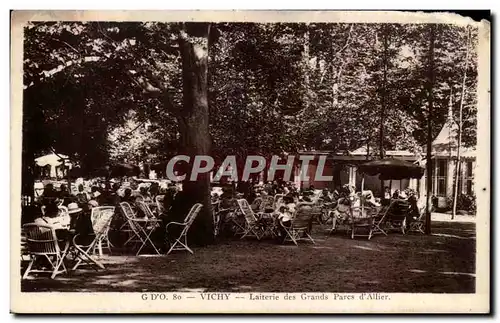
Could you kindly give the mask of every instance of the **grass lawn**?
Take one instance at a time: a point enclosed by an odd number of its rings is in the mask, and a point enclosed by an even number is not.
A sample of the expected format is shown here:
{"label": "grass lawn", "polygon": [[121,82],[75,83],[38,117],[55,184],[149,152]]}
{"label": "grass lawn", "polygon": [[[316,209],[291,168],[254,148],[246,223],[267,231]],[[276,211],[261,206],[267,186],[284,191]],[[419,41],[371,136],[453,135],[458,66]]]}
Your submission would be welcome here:
{"label": "grass lawn", "polygon": [[103,262],[107,269],[98,271],[82,267],[73,273],[60,275],[54,281],[45,276],[35,276],[21,282],[22,291],[31,292],[53,291],[66,292],[136,292],[147,291],[170,292],[210,291],[243,292],[390,292],[475,293],[475,256],[476,244],[474,223],[433,222],[433,235],[391,233],[388,237],[377,235],[369,241],[362,237],[352,240],[340,232],[329,237],[318,226],[314,228],[313,235],[316,241],[315,245],[305,242],[299,245],[280,245],[270,241],[240,240],[224,241],[212,246],[194,249],[194,255],[182,252],[164,256],[105,256]]}

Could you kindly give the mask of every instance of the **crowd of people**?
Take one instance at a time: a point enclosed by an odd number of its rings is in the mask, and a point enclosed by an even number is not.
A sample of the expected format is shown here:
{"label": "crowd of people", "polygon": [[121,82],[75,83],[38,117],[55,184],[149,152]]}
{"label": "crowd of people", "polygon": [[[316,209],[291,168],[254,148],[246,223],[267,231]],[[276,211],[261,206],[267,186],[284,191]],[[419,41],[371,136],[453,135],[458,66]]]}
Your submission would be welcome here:
{"label": "crowd of people", "polygon": [[[23,208],[22,217],[22,223],[36,223],[42,225],[48,225],[56,229],[56,233],[60,236],[70,229],[83,236],[92,234],[93,232],[90,216],[93,208],[100,206],[115,206],[118,213],[118,207],[121,202],[127,202],[136,212],[137,216],[141,217],[147,216],[140,208],[136,208],[136,202],[141,201],[146,203],[155,210],[156,215],[160,218],[164,218],[168,214],[162,214],[158,209],[169,210],[173,200],[178,191],[178,186],[173,183],[161,188],[158,182],[146,183],[140,183],[134,180],[125,179],[121,181],[117,180],[97,182],[79,181],[70,190],[66,184],[61,184],[57,190],[52,182],[44,185],[43,192],[32,204]],[[163,205],[158,206],[154,198],[159,195],[164,195]]]}
{"label": "crowd of people", "polygon": [[[176,214],[181,212],[184,217],[186,210],[186,204],[192,202],[190,197],[183,194],[182,188],[177,183],[170,183],[166,186],[160,186],[157,181],[141,183],[133,179],[114,180],[99,182],[85,182],[81,181],[74,183],[71,190],[63,183],[57,190],[52,183],[47,183],[44,187],[43,192],[33,204],[23,210],[23,223],[34,222],[40,224],[52,226],[61,231],[70,227],[80,234],[84,235],[92,233],[92,226],[90,216],[92,209],[99,206],[116,206],[115,212],[119,212],[119,206],[120,202],[126,202],[135,210],[136,216],[141,217],[147,216],[140,208],[136,208],[136,202],[140,201],[146,203],[162,223],[153,236],[160,246],[164,243],[165,229],[165,224],[176,218]],[[251,206],[258,197],[262,199],[266,196],[282,196],[278,209],[264,211],[274,212],[278,219],[285,226],[290,225],[297,205],[301,202],[315,202],[341,210],[343,205],[346,209],[360,202],[362,198],[365,206],[375,206],[386,205],[390,199],[406,199],[416,206],[416,192],[409,190],[401,191],[397,190],[392,193],[386,188],[384,196],[376,199],[371,191],[365,191],[360,195],[353,186],[346,185],[330,189],[317,190],[312,186],[300,189],[292,182],[277,181],[260,183],[248,181],[246,182],[230,183],[220,187],[212,187],[212,205],[217,205],[216,211],[222,220],[229,214],[234,214],[235,201],[240,198],[245,198]],[[158,195],[162,196],[161,202],[155,199]],[[284,238],[284,232],[280,233],[279,239]],[[120,228],[121,223],[116,224]],[[114,217],[120,219],[124,217]]]}

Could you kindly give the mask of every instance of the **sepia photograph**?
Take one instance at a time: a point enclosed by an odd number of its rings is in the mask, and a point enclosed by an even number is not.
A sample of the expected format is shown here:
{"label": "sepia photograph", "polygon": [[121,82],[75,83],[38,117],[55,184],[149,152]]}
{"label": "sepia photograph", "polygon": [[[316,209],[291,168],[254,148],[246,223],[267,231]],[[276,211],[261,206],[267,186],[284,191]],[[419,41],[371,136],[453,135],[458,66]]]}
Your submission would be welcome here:
{"label": "sepia photograph", "polygon": [[[11,310],[18,313],[67,312],[232,312],[374,313],[379,312],[460,312],[483,313],[489,312],[490,134],[490,28],[489,23],[446,13],[233,11],[221,12],[32,12],[14,11],[11,17],[12,146],[11,221]],[[120,307],[119,298],[107,299],[112,292],[132,304],[126,310]],[[66,297],[73,300],[72,304],[53,301]]]}

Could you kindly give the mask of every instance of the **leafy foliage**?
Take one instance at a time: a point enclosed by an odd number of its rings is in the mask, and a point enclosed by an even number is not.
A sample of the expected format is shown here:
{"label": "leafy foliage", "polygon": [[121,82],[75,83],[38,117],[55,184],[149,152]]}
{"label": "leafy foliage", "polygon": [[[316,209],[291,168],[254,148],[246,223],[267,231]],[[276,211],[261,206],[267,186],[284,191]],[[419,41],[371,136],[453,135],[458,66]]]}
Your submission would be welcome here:
{"label": "leafy foliage", "polygon": [[[222,158],[229,153],[243,157],[250,154],[270,155],[307,149],[324,149],[334,151],[352,150],[368,144],[375,155],[379,148],[380,122],[384,124],[383,149],[417,149],[425,143],[427,94],[425,84],[427,72],[427,30],[425,25],[357,24],[288,24],[220,23],[211,26],[209,77],[210,136],[212,140],[212,155]],[[25,140],[25,151],[34,154],[55,150],[69,155],[87,169],[99,167],[111,160],[140,160],[146,157],[157,163],[179,151],[179,112],[182,108],[182,68],[177,41],[180,25],[151,22],[48,22],[31,24],[25,31],[24,84],[24,126],[25,138],[35,138],[39,140]],[[451,94],[453,114],[457,115],[464,58],[465,32],[463,28],[449,25],[439,25],[436,43],[436,70],[435,107],[433,131],[437,134],[447,117]],[[464,115],[464,142],[468,147],[475,144],[477,102],[475,93],[477,52],[470,57]],[[142,127],[132,129],[139,123],[149,124],[148,130]],[[127,140],[116,139],[132,130]]]}

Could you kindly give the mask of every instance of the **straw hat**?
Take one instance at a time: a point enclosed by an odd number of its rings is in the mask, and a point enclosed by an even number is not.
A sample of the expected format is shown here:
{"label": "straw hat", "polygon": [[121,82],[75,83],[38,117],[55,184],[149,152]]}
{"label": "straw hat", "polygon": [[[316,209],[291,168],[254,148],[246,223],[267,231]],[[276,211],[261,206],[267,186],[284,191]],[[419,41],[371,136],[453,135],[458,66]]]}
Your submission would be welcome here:
{"label": "straw hat", "polygon": [[70,203],[68,206],[68,213],[70,214],[80,212],[82,211],[82,208],[79,208],[78,204],[76,203]]}

